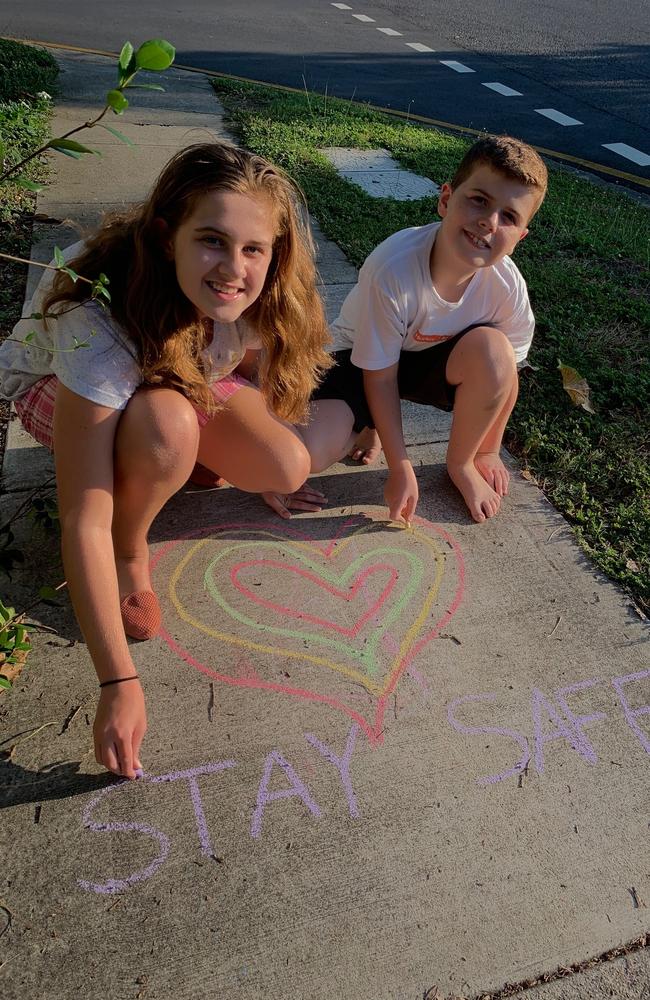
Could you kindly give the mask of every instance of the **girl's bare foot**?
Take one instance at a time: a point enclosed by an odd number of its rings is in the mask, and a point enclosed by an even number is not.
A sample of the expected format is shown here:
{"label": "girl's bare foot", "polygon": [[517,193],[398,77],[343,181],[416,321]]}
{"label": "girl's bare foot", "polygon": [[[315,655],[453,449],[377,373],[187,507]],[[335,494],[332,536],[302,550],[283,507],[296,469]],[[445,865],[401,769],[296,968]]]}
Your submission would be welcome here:
{"label": "girl's bare foot", "polygon": [[349,455],[354,460],[359,461],[365,465],[373,463],[378,457],[381,451],[381,444],[379,436],[375,429],[366,427],[358,435]]}
{"label": "girl's bare foot", "polygon": [[500,508],[501,496],[492,489],[473,465],[448,466],[448,474],[462,495],[473,519],[479,523],[496,515]]}
{"label": "girl's bare foot", "polygon": [[490,487],[501,497],[507,495],[510,476],[509,472],[499,456],[498,452],[480,452],[475,456],[474,463],[477,470]]}
{"label": "girl's bare foot", "polygon": [[152,587],[149,566],[149,554],[148,547],[146,546],[143,554],[124,556],[115,555],[120,600],[134,593],[151,591]]}

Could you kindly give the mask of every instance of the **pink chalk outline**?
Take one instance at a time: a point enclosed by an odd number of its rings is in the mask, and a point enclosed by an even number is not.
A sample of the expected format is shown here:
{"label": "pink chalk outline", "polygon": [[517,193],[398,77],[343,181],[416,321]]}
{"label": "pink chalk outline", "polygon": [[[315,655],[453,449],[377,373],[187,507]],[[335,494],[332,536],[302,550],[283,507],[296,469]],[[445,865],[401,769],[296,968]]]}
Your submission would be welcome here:
{"label": "pink chalk outline", "polygon": [[[368,568],[357,577],[349,592],[341,590],[312,573],[297,566],[289,565],[276,560],[265,559],[242,562],[232,567],[230,574],[233,585],[240,593],[254,602],[270,610],[282,613],[290,617],[299,618],[335,631],[350,638],[355,638],[364,626],[383,605],[393,591],[398,575],[396,570],[386,564],[377,564]],[[380,571],[385,571],[390,575],[390,580],[377,599],[350,629],[335,623],[286,606],[276,604],[255,594],[237,579],[240,569],[257,566],[268,566],[279,570],[291,572],[303,577],[338,598],[348,602],[354,598],[370,576]]]}
{"label": "pink chalk outline", "polygon": [[[238,677],[215,670],[197,660],[162,627],[159,635],[175,653],[188,664],[207,676],[233,686],[270,691],[285,694],[330,706],[357,722],[373,747],[383,743],[383,723],[386,706],[402,675],[425,646],[430,643],[449,622],[461,604],[464,594],[465,572],[463,556],[458,543],[445,529],[417,516],[412,521],[419,526],[437,534],[447,542],[454,554],[457,574],[457,586],[451,604],[434,626],[420,638],[396,664],[382,695],[377,700],[374,720],[370,721],[339,699],[308,689],[264,680],[254,677]],[[366,518],[355,517],[345,520],[334,537],[325,545],[319,543],[312,537],[287,524],[271,525],[267,522],[235,522],[212,525],[198,531],[191,531],[168,543],[157,552],[151,561],[152,572],[163,558],[187,539],[196,539],[221,532],[232,531],[238,532],[260,530],[277,532],[279,537],[309,543],[327,559],[331,556],[339,540],[343,538],[350,527],[358,527],[367,522]]]}

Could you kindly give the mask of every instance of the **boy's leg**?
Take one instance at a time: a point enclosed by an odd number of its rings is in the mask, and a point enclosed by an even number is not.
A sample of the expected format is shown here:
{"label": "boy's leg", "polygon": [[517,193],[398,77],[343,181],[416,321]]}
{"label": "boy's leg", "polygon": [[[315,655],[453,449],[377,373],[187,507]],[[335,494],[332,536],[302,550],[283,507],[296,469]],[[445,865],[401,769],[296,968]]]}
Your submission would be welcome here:
{"label": "boy's leg", "polygon": [[351,363],[351,350],[335,352],[334,356],[335,364],[326,374],[322,383],[316,390],[312,399],[312,411],[310,421],[306,429],[302,432],[313,459],[314,471],[319,471],[348,455],[361,460],[366,464],[378,455],[380,448],[378,436],[370,425],[372,421],[365,397],[363,382],[363,371]]}
{"label": "boy's leg", "polygon": [[507,488],[507,473],[498,455],[504,430],[517,396],[517,373],[513,349],[506,337],[498,330],[487,327],[478,327],[467,332],[451,351],[446,366],[447,381],[455,388],[453,419],[447,455],[447,466],[450,477],[462,494],[473,518],[479,522],[495,515],[499,510],[502,492]]}

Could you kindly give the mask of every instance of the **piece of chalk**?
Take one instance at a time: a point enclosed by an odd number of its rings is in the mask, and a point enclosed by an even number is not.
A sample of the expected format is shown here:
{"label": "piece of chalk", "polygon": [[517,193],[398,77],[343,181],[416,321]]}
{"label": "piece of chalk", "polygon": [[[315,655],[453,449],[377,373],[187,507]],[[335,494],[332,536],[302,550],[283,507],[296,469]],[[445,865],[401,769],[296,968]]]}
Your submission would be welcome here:
{"label": "piece of chalk", "polygon": [[144,777],[144,772],[142,768],[136,768],[135,771],[135,776],[136,778],[140,778]]}

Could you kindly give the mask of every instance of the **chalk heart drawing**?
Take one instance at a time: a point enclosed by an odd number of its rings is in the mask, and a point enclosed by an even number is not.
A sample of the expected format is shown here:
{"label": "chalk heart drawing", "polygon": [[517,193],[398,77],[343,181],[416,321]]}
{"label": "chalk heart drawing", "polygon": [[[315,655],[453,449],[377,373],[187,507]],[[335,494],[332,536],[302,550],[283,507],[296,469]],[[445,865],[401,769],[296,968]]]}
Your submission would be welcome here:
{"label": "chalk heart drawing", "polygon": [[[308,532],[322,530],[323,521],[222,523],[188,534],[162,547],[151,561],[159,594],[167,583],[170,608],[161,635],[170,648],[188,664],[213,679],[235,686],[255,688],[324,703],[358,722],[372,744],[382,742],[385,705],[413,661],[451,619],[462,601],[464,574],[462,553],[456,541],[441,527],[418,517],[409,530],[387,529],[367,512],[353,517],[327,518],[333,537],[325,541]],[[215,640],[208,656],[219,668],[190,652],[191,636],[186,625]],[[240,652],[230,670],[223,643]],[[176,615],[183,641],[169,633]],[[245,657],[255,655],[256,667]]]}

